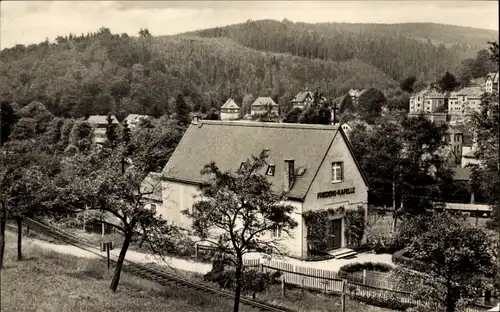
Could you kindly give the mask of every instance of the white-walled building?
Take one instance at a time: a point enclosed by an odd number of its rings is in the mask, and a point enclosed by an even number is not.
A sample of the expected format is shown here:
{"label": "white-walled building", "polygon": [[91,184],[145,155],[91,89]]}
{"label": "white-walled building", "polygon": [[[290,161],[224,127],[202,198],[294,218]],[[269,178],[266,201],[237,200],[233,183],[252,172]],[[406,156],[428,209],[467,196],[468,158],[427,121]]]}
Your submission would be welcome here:
{"label": "white-walled building", "polygon": [[[307,258],[308,244],[307,236],[308,230],[302,215],[308,211],[317,211],[343,207],[347,210],[363,207],[366,215],[367,211],[368,191],[367,181],[353,154],[349,141],[339,125],[333,126],[275,123],[263,123],[236,121],[195,121],[188,128],[162,173],[162,206],[157,208],[158,212],[168,219],[185,228],[191,227],[191,220],[180,212],[186,209],[192,210],[192,206],[199,198],[198,185],[205,179],[200,172],[203,166],[213,161],[223,170],[237,170],[250,155],[257,155],[265,149],[269,150],[268,166],[263,173],[267,175],[278,193],[288,189],[287,203],[295,207],[294,217],[298,224],[291,237],[282,237],[282,251],[296,257]],[[330,239],[328,245],[329,250],[338,249],[346,246],[345,235],[345,215],[341,213],[330,217]]]}
{"label": "white-walled building", "polygon": [[240,108],[231,97],[221,106],[221,112],[220,116],[221,120],[235,120],[240,118],[241,110]]}
{"label": "white-walled building", "polygon": [[251,115],[262,114],[269,112],[269,111],[277,115],[279,114],[279,106],[274,101],[271,97],[259,97],[252,103],[251,108]]}
{"label": "white-walled building", "polygon": [[124,120],[124,121],[129,127],[131,129],[135,128],[139,124],[141,120],[150,118],[151,117],[147,115],[133,114],[129,114]]}
{"label": "white-walled building", "polygon": [[485,83],[485,91],[488,93],[492,93],[494,89],[495,90],[499,91],[499,74],[498,72],[496,73],[489,73],[486,78]]}
{"label": "white-walled building", "polygon": [[[108,123],[107,118],[109,117],[106,115],[91,115],[88,119],[89,124],[91,124],[94,129],[94,138],[95,142],[100,144],[104,142],[106,139],[106,130]],[[111,115],[112,123],[115,127],[119,125],[119,123],[115,115]]]}

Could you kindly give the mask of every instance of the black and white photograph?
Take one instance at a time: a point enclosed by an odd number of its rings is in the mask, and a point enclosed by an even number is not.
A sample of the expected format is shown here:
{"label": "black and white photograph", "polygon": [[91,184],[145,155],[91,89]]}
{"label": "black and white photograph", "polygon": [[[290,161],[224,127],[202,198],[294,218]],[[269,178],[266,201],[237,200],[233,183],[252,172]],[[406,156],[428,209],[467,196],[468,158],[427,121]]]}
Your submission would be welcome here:
{"label": "black and white photograph", "polygon": [[331,1],[27,1],[5,0],[0,2],[0,311],[5,312],[415,312],[475,312],[500,311],[499,1],[456,1]]}

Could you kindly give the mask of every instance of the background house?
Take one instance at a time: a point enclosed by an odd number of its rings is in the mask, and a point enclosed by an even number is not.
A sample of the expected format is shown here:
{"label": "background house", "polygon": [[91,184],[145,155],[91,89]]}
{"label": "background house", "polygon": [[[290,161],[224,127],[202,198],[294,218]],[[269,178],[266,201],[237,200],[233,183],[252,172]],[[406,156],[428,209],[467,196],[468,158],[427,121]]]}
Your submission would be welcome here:
{"label": "background house", "polygon": [[303,109],[314,103],[314,93],[310,91],[306,91],[304,92],[300,92],[292,99],[291,103],[293,108],[298,108]]}
{"label": "background house", "polygon": [[275,115],[279,115],[279,106],[274,101],[271,97],[259,97],[252,103],[251,108],[251,115],[270,113],[274,113]]}
{"label": "background house", "polygon": [[240,118],[241,110],[240,108],[235,102],[232,98],[230,98],[222,105],[220,110],[221,112],[220,116],[221,120],[235,120]]}
{"label": "background house", "polygon": [[[190,209],[199,198],[198,184],[207,178],[199,174],[204,165],[214,160],[222,170],[237,170],[251,154],[257,155],[265,149],[269,150],[268,166],[262,173],[267,175],[277,192],[287,191],[287,203],[295,207],[294,217],[299,226],[293,230],[293,236],[282,236],[282,252],[305,259],[308,251],[308,230],[302,215],[308,211],[318,211],[343,207],[348,210],[363,207],[366,217],[368,194],[367,182],[353,154],[348,140],[339,126],[305,125],[301,124],[212,121],[203,120],[191,125],[185,133],[162,173],[163,204],[159,211],[164,216],[183,227],[190,227],[192,221],[180,213],[185,209]],[[331,225],[327,249],[342,250],[347,245],[344,235],[345,227],[345,215],[341,213],[328,217]],[[339,257],[353,251],[342,252]]]}
{"label": "background house", "polygon": [[129,114],[124,120],[125,124],[126,122],[128,126],[131,130],[132,129],[138,126],[141,120],[150,118],[150,116],[146,115],[133,114]]}
{"label": "background house", "polygon": [[[106,130],[108,123],[107,118],[109,117],[106,115],[90,115],[87,121],[91,124],[94,129],[94,139],[96,143],[101,144],[106,140]],[[115,115],[111,115],[112,123],[112,125],[118,126],[120,124],[119,123]]]}
{"label": "background house", "polygon": [[485,83],[485,91],[488,93],[492,93],[494,89],[495,90],[499,91],[499,74],[498,72],[496,73],[490,73],[486,76]]}

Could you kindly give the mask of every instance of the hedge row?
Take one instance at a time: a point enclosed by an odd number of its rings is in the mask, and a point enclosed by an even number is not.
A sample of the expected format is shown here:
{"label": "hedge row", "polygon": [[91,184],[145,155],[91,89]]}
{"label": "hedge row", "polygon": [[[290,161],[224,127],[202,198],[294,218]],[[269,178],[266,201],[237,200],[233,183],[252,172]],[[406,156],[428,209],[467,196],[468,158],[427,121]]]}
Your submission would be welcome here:
{"label": "hedge row", "polygon": [[386,272],[390,272],[393,268],[391,265],[383,263],[369,262],[365,262],[363,263],[352,263],[344,265],[340,267],[339,272],[351,273],[358,272],[365,270],[369,271]]}
{"label": "hedge row", "polygon": [[424,262],[407,257],[407,249],[403,249],[396,252],[392,255],[392,260],[393,262],[398,264],[402,264],[411,268],[418,271],[424,271],[427,269],[427,265]]}
{"label": "hedge row", "polygon": [[400,302],[398,299],[394,298],[388,298],[386,299],[378,297],[370,296],[372,297],[367,297],[355,295],[351,295],[351,297],[360,302],[366,303],[366,304],[392,310],[403,311],[408,311],[406,310],[415,306],[413,304],[405,303]]}

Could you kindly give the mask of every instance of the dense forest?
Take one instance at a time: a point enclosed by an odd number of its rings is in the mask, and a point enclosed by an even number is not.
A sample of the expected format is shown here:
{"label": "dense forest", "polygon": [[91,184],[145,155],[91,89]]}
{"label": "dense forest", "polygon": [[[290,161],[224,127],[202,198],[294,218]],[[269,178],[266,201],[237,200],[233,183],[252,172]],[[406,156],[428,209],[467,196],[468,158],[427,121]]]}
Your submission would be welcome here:
{"label": "dense forest", "polygon": [[93,114],[115,113],[120,120],[130,113],[150,114],[157,117],[173,113],[176,99],[180,93],[192,111],[207,112],[212,108],[219,108],[230,96],[247,111],[251,101],[258,96],[271,96],[280,106],[282,113],[289,111],[289,102],[297,93],[307,88],[320,90],[328,97],[334,98],[344,94],[351,88],[361,89],[372,87],[383,90],[386,94],[398,89],[400,80],[409,75],[416,76],[420,84],[428,83],[451,67],[458,65],[463,58],[454,50],[443,45],[439,46],[402,36],[381,35],[377,27],[356,28],[356,23],[334,32],[329,24],[317,24],[313,30],[309,24],[271,21],[259,21],[181,35],[156,37],[141,29],[138,37],[112,33],[110,29],[103,27],[94,33],[78,35],[70,34],[57,37],[55,41],[29,45],[20,45],[0,51],[0,100],[15,102],[21,107],[38,100],[55,116],[79,118]]}
{"label": "dense forest", "polygon": [[344,61],[354,59],[360,59],[384,72],[389,76],[398,81],[409,75],[416,75],[421,80],[425,78],[431,79],[458,65],[461,59],[475,55],[480,48],[485,48],[488,40],[496,40],[498,32],[471,28],[434,24],[399,24],[393,25],[371,24],[323,23],[316,24],[296,23],[285,20],[281,22],[270,20],[260,21],[250,21],[240,24],[203,30],[192,33],[204,37],[228,37],[246,46],[259,50],[286,53],[303,57],[337,61]]}

